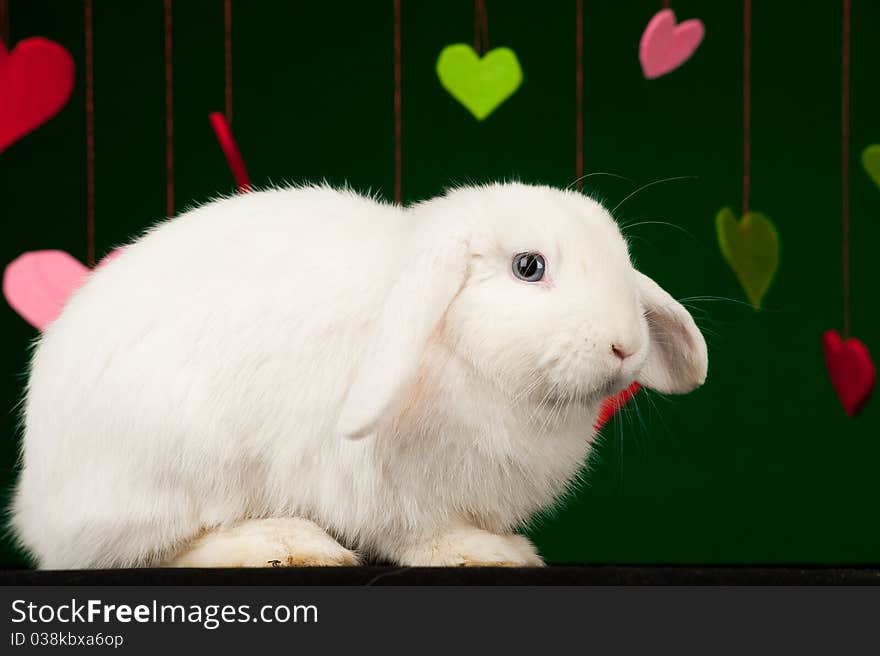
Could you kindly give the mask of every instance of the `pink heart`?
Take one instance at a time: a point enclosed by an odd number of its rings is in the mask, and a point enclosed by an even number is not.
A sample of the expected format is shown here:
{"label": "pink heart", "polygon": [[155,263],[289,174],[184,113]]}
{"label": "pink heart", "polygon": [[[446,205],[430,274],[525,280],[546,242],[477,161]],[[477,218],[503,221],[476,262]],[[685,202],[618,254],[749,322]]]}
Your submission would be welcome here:
{"label": "pink heart", "polygon": [[84,282],[89,269],[66,252],[58,250],[44,250],[24,253],[10,263],[6,268],[3,279],[3,292],[10,306],[27,321],[41,331],[59,315],[70,295]]}
{"label": "pink heart", "polygon": [[823,350],[827,367],[832,384],[835,389],[847,415],[853,417],[861,411],[870,396],[876,381],[876,369],[867,348],[860,340],[853,338],[842,340],[836,330],[828,330],[822,335]]}
{"label": "pink heart", "polygon": [[[73,292],[85,282],[89,269],[66,252],[57,250],[44,250],[24,253],[10,263],[5,270],[3,281],[3,292],[10,306],[29,323],[41,331],[58,316]],[[121,253],[122,248],[117,248],[106,255],[96,268],[100,268]]]}
{"label": "pink heart", "polygon": [[698,19],[691,19],[676,25],[675,13],[670,9],[663,9],[654,15],[644,31],[640,41],[639,58],[644,75],[648,79],[653,79],[673,71],[689,59],[704,37],[704,24]]}

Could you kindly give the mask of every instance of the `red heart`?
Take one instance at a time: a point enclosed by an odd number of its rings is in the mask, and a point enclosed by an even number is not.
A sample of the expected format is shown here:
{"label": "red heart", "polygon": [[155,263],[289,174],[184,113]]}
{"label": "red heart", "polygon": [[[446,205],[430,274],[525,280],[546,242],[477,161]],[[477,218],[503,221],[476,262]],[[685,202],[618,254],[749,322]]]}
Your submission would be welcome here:
{"label": "red heart", "polygon": [[605,399],[601,405],[599,414],[594,426],[596,431],[600,430],[609,419],[635,395],[641,387],[638,382],[633,382],[625,389],[615,396]]}
{"label": "red heart", "polygon": [[871,395],[876,379],[876,370],[868,349],[860,340],[853,338],[842,340],[836,330],[828,330],[823,335],[822,339],[825,361],[833,385],[847,414],[852,417],[860,412]]}
{"label": "red heart", "polygon": [[67,101],[73,88],[74,76],[74,62],[69,52],[59,44],[40,37],[32,37],[19,42],[11,52],[7,52],[5,46],[0,41],[0,152],[23,136],[34,130],[58,112]]}

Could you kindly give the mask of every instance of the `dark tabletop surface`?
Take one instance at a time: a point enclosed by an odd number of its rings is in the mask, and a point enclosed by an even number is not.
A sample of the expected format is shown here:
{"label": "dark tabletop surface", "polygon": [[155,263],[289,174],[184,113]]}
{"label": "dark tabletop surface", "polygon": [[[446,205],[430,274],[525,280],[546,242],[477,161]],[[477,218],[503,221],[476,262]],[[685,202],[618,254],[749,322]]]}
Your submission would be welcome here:
{"label": "dark tabletop surface", "polygon": [[360,567],[236,569],[137,569],[115,570],[41,571],[21,569],[0,570],[0,585],[323,585],[363,586],[368,585],[876,585],[880,584],[880,566],[644,566],[622,565],[558,565],[542,568],[438,568]]}

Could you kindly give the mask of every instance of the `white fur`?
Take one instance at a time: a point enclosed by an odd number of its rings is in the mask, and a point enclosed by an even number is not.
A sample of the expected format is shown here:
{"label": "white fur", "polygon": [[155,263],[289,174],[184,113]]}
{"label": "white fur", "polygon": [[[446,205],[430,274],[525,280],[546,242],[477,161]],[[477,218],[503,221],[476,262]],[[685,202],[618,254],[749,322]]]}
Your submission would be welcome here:
{"label": "white fur", "polygon": [[[585,462],[600,401],[640,376],[664,391],[685,392],[702,383],[706,373],[706,345],[685,309],[631,267],[626,245],[609,213],[578,193],[514,184],[459,189],[407,209],[345,192],[322,187],[255,192],[211,203],[158,226],[93,274],[42,337],[34,354],[27,393],[22,472],[13,507],[13,526],[21,543],[44,568],[117,567],[183,563],[202,566],[305,562],[318,551],[324,564],[350,562],[327,531],[349,549],[405,564],[539,564],[534,547],[511,532],[562,494]],[[521,251],[539,251],[547,257],[547,277],[537,284],[520,281],[511,273],[511,257]],[[610,351],[613,342],[635,353],[622,362]]]}
{"label": "white fur", "polygon": [[230,526],[211,530],[193,540],[187,547],[176,554],[165,564],[174,567],[276,567],[299,566],[353,565],[360,563],[357,555],[341,545],[315,523],[302,518],[271,518],[245,520]]}

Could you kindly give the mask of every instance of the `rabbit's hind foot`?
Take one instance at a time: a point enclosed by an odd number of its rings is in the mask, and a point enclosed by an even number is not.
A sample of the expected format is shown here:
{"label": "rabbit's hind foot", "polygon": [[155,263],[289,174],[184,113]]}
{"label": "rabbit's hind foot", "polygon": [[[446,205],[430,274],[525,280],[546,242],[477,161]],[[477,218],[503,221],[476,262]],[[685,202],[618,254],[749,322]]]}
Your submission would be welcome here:
{"label": "rabbit's hind foot", "polygon": [[329,566],[355,566],[360,562],[356,553],[345,548],[314,522],[300,518],[272,518],[246,520],[230,526],[211,529],[201,534],[168,561],[165,566],[202,568]]}

